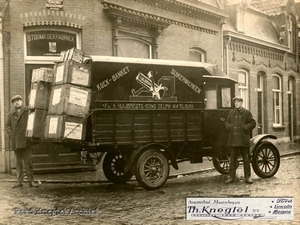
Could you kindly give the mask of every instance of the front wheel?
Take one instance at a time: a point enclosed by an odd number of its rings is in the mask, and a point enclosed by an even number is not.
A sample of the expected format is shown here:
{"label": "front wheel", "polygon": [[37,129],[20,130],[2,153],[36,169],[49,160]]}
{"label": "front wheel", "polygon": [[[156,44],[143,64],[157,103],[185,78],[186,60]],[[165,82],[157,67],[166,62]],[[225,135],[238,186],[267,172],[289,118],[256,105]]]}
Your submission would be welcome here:
{"label": "front wheel", "polygon": [[257,176],[261,177],[262,178],[269,178],[275,175],[277,172],[279,168],[280,164],[280,157],[278,149],[272,144],[267,142],[262,142],[254,151],[252,157],[252,167]]}
{"label": "front wheel", "polygon": [[131,171],[125,172],[127,173],[124,172],[125,164],[125,160],[123,156],[119,153],[112,152],[108,152],[105,157],[103,163],[103,171],[107,179],[111,182],[117,184],[121,184],[125,183],[130,180],[133,175]]}
{"label": "front wheel", "polygon": [[148,190],[152,190],[157,189],[163,186],[167,180],[169,175],[169,166],[167,158],[158,150],[154,149],[149,149],[147,150],[141,154],[137,161],[136,172],[136,178],[139,184],[144,188]]}

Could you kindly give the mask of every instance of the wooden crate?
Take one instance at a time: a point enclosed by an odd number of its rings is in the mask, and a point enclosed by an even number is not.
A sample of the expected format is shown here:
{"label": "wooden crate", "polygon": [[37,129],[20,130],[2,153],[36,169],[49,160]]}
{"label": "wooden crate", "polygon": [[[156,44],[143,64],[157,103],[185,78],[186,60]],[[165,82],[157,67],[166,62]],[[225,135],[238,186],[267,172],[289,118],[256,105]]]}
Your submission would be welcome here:
{"label": "wooden crate", "polygon": [[68,84],[53,86],[52,85],[52,89],[51,93],[49,106],[48,110],[48,114],[65,114],[74,116],[79,117],[85,117],[89,112],[90,105],[91,99],[91,89],[86,88]]}
{"label": "wooden crate", "polygon": [[84,53],[83,51],[78,49],[74,47],[70,49],[69,48],[69,52],[68,55],[66,59],[69,59],[79,63],[82,63],[83,61]]}
{"label": "wooden crate", "polygon": [[56,141],[80,140],[84,140],[86,137],[86,119],[65,115],[47,115],[45,125],[45,130],[44,135],[45,139]]}
{"label": "wooden crate", "polygon": [[52,83],[53,79],[54,71],[54,69],[48,68],[40,68],[36,69],[33,69],[32,73],[32,77],[31,81],[33,82],[37,82],[41,81],[48,82]]}
{"label": "wooden crate", "polygon": [[40,81],[39,82],[31,83],[31,89],[29,99],[28,109],[37,109],[48,110],[49,102],[51,91],[51,83]]}
{"label": "wooden crate", "polygon": [[26,137],[32,138],[36,138],[40,139],[43,138],[45,126],[45,122],[47,114],[47,111],[45,110],[36,109],[34,110],[29,110],[28,113],[28,118],[26,132]]}
{"label": "wooden crate", "polygon": [[67,84],[72,84],[85,87],[90,87],[91,85],[91,65],[88,65],[72,61],[73,60],[66,60],[66,61],[58,63],[55,64],[54,73],[53,85],[64,84],[69,83]]}

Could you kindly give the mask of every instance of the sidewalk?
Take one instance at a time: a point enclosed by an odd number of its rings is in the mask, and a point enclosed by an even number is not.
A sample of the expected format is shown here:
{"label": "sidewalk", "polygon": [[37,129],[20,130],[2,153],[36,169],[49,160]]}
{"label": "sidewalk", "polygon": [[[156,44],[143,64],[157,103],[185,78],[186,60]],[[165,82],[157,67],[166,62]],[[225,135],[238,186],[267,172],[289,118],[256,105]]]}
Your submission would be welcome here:
{"label": "sidewalk", "polygon": [[[68,173],[42,174],[35,175],[35,180],[41,183],[100,183],[104,183],[108,182],[104,175],[102,168],[97,169],[99,170],[93,171],[84,172]],[[176,170],[170,167],[170,177],[176,177],[180,174],[189,174],[193,173],[206,172],[214,170],[213,163],[206,158],[203,159],[203,163],[194,164],[190,164],[190,162],[185,162],[179,163],[179,170]],[[299,142],[295,143],[276,144],[276,146],[279,150],[281,157],[291,156],[296,154],[300,154],[300,143]],[[0,181],[7,182],[15,182],[16,180],[15,175],[0,173]]]}

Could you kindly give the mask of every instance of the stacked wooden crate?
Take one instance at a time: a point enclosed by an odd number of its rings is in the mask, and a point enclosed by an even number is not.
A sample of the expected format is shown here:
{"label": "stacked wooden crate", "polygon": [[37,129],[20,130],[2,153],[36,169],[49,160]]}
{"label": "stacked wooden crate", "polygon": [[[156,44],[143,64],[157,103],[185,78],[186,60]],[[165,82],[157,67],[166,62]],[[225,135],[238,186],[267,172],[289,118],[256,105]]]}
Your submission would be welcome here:
{"label": "stacked wooden crate", "polygon": [[74,48],[62,53],[61,61],[55,64],[53,81],[52,82],[52,87],[47,115],[44,135],[46,139],[53,140],[53,141],[84,140],[86,135],[86,122],[89,111],[91,99],[91,66],[89,65],[83,64],[83,52]]}
{"label": "stacked wooden crate", "polygon": [[53,78],[54,70],[49,68],[40,68],[36,69],[33,69],[31,83],[31,87],[29,99],[29,106],[28,104],[29,111],[26,134],[27,137],[40,139],[43,138],[44,129],[45,125],[45,120],[47,113],[49,103],[51,88],[51,83]]}

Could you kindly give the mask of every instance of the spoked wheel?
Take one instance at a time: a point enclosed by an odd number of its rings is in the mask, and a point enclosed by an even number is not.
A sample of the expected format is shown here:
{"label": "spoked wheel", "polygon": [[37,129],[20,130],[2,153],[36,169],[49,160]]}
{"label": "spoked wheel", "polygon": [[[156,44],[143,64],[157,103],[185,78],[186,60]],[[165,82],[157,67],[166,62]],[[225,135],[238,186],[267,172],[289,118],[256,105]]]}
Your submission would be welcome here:
{"label": "spoked wheel", "polygon": [[169,166],[167,158],[158,150],[154,149],[149,149],[142,153],[137,162],[136,171],[136,178],[139,184],[144,188],[148,190],[152,190],[157,189],[163,186],[167,180],[169,175]]}
{"label": "spoked wheel", "polygon": [[[213,164],[216,170],[220,173],[224,175],[227,174],[229,174],[230,162],[230,158],[231,157],[227,156],[223,158],[218,159],[220,158],[216,157],[213,157]],[[236,169],[238,168],[239,164],[239,162],[237,162]]]}
{"label": "spoked wheel", "polygon": [[277,172],[279,168],[280,164],[280,155],[278,149],[272,144],[267,142],[263,142],[254,150],[252,158],[252,167],[257,176],[261,177],[262,178],[269,178],[275,175]]}
{"label": "spoked wheel", "polygon": [[125,183],[130,180],[133,175],[131,171],[124,173],[125,164],[125,160],[121,154],[114,152],[108,152],[105,157],[103,163],[103,171],[107,179],[113,183],[120,184]]}

